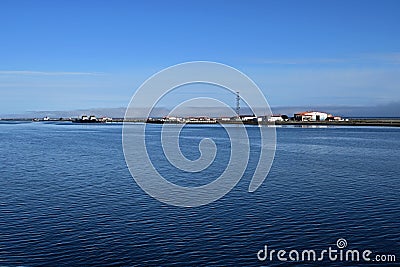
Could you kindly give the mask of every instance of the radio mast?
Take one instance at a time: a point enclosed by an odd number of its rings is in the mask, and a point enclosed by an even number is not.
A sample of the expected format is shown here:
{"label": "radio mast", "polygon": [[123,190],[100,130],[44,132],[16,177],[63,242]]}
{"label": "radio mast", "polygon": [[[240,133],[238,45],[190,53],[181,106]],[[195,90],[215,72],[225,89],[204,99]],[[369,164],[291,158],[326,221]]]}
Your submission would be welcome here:
{"label": "radio mast", "polygon": [[238,118],[240,118],[240,96],[239,92],[240,91],[236,92],[236,113]]}

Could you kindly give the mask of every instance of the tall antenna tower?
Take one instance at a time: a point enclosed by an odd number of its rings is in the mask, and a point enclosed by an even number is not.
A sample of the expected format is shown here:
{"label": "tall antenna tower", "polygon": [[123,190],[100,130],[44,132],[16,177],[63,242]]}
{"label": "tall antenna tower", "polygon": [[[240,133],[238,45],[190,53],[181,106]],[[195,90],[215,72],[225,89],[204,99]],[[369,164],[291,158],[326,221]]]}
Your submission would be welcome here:
{"label": "tall antenna tower", "polygon": [[236,92],[236,112],[238,119],[240,116],[240,96],[239,92]]}

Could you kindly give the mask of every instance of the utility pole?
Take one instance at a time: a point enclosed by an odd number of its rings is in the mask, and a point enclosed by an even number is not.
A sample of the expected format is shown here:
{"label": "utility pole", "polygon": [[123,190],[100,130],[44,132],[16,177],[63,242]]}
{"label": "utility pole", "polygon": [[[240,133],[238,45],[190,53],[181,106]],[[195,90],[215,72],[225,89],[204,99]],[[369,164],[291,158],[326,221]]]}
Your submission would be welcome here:
{"label": "utility pole", "polygon": [[236,92],[236,110],[237,118],[240,118],[240,97],[239,92]]}

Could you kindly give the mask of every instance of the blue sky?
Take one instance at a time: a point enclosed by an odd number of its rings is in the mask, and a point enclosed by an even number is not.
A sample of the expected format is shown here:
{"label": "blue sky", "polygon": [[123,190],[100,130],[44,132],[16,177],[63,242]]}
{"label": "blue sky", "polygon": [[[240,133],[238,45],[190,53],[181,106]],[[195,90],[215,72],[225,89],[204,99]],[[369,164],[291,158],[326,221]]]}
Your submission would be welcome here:
{"label": "blue sky", "polygon": [[127,106],[131,96],[138,86],[154,73],[166,67],[186,61],[201,60],[216,61],[230,65],[244,72],[258,84],[265,94],[271,106],[316,106],[331,105],[362,106],[400,103],[400,1],[355,1],[351,0],[321,1],[107,1],[10,1],[0,1],[0,114],[19,113],[34,110],[70,110],[83,108],[120,107]]}

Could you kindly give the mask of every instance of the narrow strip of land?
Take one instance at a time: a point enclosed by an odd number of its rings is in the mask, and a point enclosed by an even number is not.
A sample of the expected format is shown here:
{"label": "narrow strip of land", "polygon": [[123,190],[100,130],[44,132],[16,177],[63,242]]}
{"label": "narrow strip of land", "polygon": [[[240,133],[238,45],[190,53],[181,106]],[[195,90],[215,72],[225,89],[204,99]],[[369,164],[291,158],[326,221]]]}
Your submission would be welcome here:
{"label": "narrow strip of land", "polygon": [[[206,124],[234,124],[259,125],[257,124],[266,125],[289,126],[371,126],[394,127],[400,127],[400,118],[386,119],[370,119],[372,118],[364,119],[348,119],[341,121],[294,121],[294,120],[270,122],[266,121],[232,121],[221,120],[217,118],[207,121],[187,121],[183,122],[175,121],[168,121],[154,120],[150,121],[145,119],[139,118],[114,118],[107,121],[98,121],[98,123],[108,123],[113,122],[119,123],[126,122],[149,123],[161,124],[165,123],[172,124],[199,124],[197,125]],[[41,120],[29,118],[20,118],[14,119],[1,119],[0,122],[16,122],[20,121],[29,122],[29,121],[36,122],[45,121]],[[73,120],[66,118],[61,118],[59,119],[53,119],[47,120],[44,122],[72,122]]]}

